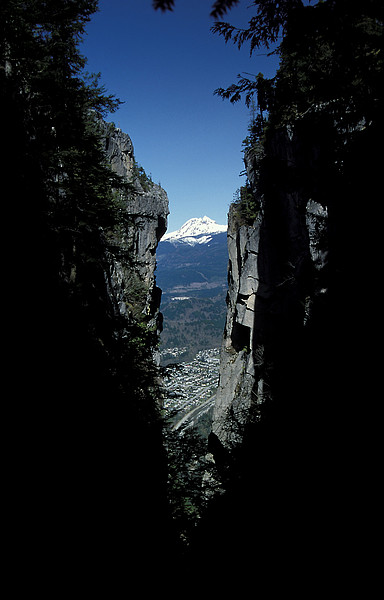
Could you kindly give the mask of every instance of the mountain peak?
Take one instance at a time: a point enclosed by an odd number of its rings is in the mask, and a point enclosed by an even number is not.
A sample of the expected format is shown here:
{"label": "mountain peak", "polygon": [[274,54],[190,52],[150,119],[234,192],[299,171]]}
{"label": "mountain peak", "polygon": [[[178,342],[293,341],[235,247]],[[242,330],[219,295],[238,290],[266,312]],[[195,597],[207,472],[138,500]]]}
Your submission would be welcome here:
{"label": "mountain peak", "polygon": [[171,242],[176,241],[184,242],[193,245],[197,243],[207,243],[212,239],[210,235],[224,232],[227,230],[227,226],[218,224],[213,220],[206,216],[200,218],[194,217],[185,222],[179,230],[165,234],[161,241],[167,241]]}

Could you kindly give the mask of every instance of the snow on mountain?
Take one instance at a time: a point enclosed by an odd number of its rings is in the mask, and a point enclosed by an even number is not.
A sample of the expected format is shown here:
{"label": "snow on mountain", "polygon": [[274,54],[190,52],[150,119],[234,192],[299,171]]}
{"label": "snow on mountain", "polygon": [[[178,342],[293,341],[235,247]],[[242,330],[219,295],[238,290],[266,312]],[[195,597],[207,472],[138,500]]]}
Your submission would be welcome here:
{"label": "snow on mountain", "polygon": [[212,239],[212,235],[225,232],[227,231],[227,226],[218,224],[213,220],[206,216],[202,218],[190,218],[179,230],[165,234],[161,240],[161,241],[176,242],[187,244],[192,246],[198,244],[208,244]]}

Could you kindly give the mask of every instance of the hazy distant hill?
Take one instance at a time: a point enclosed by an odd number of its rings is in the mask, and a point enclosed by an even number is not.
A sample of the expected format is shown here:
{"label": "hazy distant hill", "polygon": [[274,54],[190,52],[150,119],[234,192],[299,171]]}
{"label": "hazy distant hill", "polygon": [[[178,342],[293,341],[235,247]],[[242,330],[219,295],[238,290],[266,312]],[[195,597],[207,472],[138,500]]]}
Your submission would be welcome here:
{"label": "hazy distant hill", "polygon": [[161,308],[164,318],[164,328],[161,338],[162,347],[187,347],[191,356],[201,349],[220,346],[225,321],[226,307],[228,251],[227,246],[226,226],[216,224],[213,220],[205,217],[201,219],[190,219],[180,230],[167,234],[160,243],[157,250],[157,284],[163,291]]}

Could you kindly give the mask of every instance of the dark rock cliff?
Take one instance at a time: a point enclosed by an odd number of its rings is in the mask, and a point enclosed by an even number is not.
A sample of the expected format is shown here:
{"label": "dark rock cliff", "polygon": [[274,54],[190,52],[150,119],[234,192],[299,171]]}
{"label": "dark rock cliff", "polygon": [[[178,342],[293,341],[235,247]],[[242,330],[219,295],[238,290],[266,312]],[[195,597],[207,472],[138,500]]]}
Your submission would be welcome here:
{"label": "dark rock cliff", "polygon": [[[329,224],[327,203],[322,204],[316,200],[315,190],[307,191],[302,175],[310,178],[309,172],[313,170],[311,162],[315,151],[311,146],[310,138],[305,139],[298,125],[296,130],[276,132],[270,141],[265,176],[271,180],[264,183],[268,190],[261,205],[259,214],[252,225],[237,225],[233,206],[229,214],[228,246],[229,250],[229,284],[227,320],[222,351],[222,367],[212,432],[229,451],[242,442],[248,426],[261,420],[265,407],[275,401],[276,369],[290,361],[306,330],[310,329],[318,305],[326,305],[329,291],[327,276],[329,249]],[[252,153],[247,153],[246,164],[249,179],[252,185],[254,168]],[[297,391],[285,384],[286,404],[290,404]],[[293,370],[300,366],[292,364]]]}
{"label": "dark rock cliff", "polygon": [[[298,563],[315,578],[324,567],[328,576],[337,568],[337,552],[343,552],[353,560],[359,555],[358,539],[365,519],[356,518],[355,527],[350,524],[351,511],[358,511],[357,490],[371,485],[370,467],[363,468],[362,456],[373,459],[375,441],[366,433],[373,424],[368,407],[361,413],[361,404],[369,385],[361,374],[370,371],[371,352],[362,357],[359,348],[369,348],[362,328],[356,327],[357,291],[354,287],[357,272],[369,274],[375,255],[373,240],[367,241],[351,254],[356,245],[356,215],[360,214],[359,232],[368,225],[360,207],[362,198],[369,198],[378,182],[377,157],[373,150],[377,132],[357,129],[348,150],[336,139],[332,119],[310,116],[289,127],[269,132],[266,142],[259,216],[252,225],[236,225],[233,208],[230,212],[228,233],[229,269],[228,313],[221,353],[220,379],[210,438],[210,447],[223,478],[226,493],[213,510],[208,528],[216,558],[225,547],[250,547],[250,540],[254,541],[252,556],[243,553],[238,563],[258,564],[261,569],[289,570],[291,577],[300,577],[296,570]],[[250,152],[245,157],[249,180],[254,183],[255,159]],[[370,302],[359,294],[359,310],[368,318]],[[318,552],[323,543],[328,551],[326,565]],[[334,157],[343,154],[342,169]],[[290,544],[294,539],[296,549],[291,553]]]}

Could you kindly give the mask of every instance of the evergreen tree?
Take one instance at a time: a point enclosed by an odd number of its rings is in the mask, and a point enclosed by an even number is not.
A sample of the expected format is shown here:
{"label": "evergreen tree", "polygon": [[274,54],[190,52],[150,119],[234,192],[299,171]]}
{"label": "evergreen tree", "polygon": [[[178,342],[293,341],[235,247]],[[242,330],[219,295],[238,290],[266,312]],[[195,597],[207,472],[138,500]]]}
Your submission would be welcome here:
{"label": "evergreen tree", "polygon": [[[116,109],[118,102],[100,87],[97,76],[84,75],[85,60],[78,48],[85,26],[97,8],[96,0],[4,0],[1,4],[0,89],[5,125],[6,151],[3,180],[13,238],[8,283],[11,299],[12,330],[7,352],[14,360],[10,388],[17,399],[14,436],[18,441],[16,474],[23,490],[15,502],[20,514],[20,527],[27,539],[26,550],[59,580],[67,569],[70,578],[82,567],[83,572],[95,565],[121,567],[135,551],[135,561],[154,559],[167,534],[161,535],[165,515],[164,468],[158,400],[157,372],[152,359],[154,335],[139,323],[120,316],[110,291],[109,272],[115,257],[131,260],[120,242],[119,231],[127,226],[123,201],[135,188],[113,173],[103,152],[101,118]],[[34,550],[39,539],[39,552]]]}
{"label": "evergreen tree", "polygon": [[245,94],[247,104],[255,93],[260,111],[270,111],[275,127],[302,113],[315,103],[335,102],[335,106],[329,110],[338,109],[339,113],[350,114],[358,120],[364,110],[369,120],[372,114],[377,115],[380,102],[379,88],[382,69],[382,48],[383,8],[381,3],[374,0],[365,3],[359,2],[328,1],[305,6],[303,2],[290,0],[278,3],[278,9],[274,8],[275,2],[254,2],[252,6],[256,6],[256,16],[251,19],[248,28],[242,30],[225,23],[216,23],[212,30],[240,47],[249,42],[251,54],[262,45],[269,47],[280,39],[280,43],[274,50],[281,58],[280,67],[275,78],[266,81],[260,74],[251,79],[239,76],[239,81],[225,90],[221,88],[215,91],[219,95],[236,103]]}

